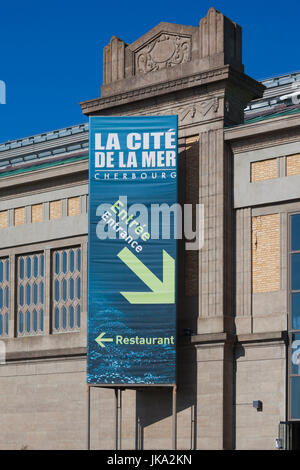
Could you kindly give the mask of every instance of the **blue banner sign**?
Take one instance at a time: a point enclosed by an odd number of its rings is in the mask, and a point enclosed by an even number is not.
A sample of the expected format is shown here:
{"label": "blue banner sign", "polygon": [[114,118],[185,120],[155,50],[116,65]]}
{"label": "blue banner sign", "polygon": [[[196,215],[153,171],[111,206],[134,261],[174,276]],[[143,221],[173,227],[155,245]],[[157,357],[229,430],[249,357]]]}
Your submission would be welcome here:
{"label": "blue banner sign", "polygon": [[149,117],[90,117],[89,201],[88,292],[88,330],[87,383],[92,384],[171,385],[176,383],[176,272],[177,250],[176,214],[177,202],[177,116],[153,116]]}

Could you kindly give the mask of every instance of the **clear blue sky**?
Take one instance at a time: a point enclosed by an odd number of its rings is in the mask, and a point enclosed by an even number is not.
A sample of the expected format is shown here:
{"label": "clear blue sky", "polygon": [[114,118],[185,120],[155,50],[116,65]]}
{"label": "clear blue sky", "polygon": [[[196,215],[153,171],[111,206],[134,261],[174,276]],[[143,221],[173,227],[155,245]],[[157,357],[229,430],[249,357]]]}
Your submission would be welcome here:
{"label": "clear blue sky", "polygon": [[7,86],[7,105],[0,105],[0,142],[10,140],[87,121],[77,103],[99,96],[102,77],[102,49],[109,41],[111,36],[116,35],[129,44],[162,21],[196,26],[200,19],[205,15],[211,5],[242,26],[245,72],[255,78],[259,79],[300,70],[299,55],[299,32],[300,4],[299,0],[280,1],[258,0],[245,1],[221,0],[200,1],[190,0],[153,0],[147,1],[127,0],[102,1],[86,0],[76,1],[54,0],[48,1],[17,0],[0,3],[0,79],[5,81]]}

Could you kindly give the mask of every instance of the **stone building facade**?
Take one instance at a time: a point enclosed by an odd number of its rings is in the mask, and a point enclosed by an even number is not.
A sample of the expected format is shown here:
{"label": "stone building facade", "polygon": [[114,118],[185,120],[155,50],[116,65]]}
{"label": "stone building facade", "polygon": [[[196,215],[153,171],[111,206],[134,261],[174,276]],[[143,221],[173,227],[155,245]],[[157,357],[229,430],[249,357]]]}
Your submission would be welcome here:
{"label": "stone building facade", "polygon": [[297,448],[300,415],[297,361],[291,362],[297,335],[297,259],[297,231],[300,209],[300,107],[296,98],[300,73],[258,83],[243,72],[241,27],[212,8],[196,27],[161,23],[130,45],[113,36],[103,53],[103,80],[100,97],[81,103],[83,114],[108,116],[179,115],[179,190],[181,202],[205,204],[204,247],[198,251],[181,251],[178,290],[178,383],[175,421],[172,411],[172,389],[115,390],[98,387],[91,388],[88,401],[86,390],[86,342],[88,194],[88,124],[83,124],[0,145],[0,338],[6,349],[6,362],[0,365],[0,449],[81,449],[89,446],[94,449],[171,449],[176,444],[178,449],[274,449],[276,445]]}

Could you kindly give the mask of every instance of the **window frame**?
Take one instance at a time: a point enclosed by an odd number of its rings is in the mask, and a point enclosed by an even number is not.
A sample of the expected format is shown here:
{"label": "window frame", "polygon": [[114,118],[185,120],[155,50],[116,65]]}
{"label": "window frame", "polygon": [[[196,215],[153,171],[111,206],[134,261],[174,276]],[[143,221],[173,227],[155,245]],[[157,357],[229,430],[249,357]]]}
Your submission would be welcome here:
{"label": "window frame", "polygon": [[[52,332],[51,324],[51,250],[67,248],[74,246],[81,246],[81,320],[80,329],[63,332],[58,334],[85,334],[86,328],[87,294],[87,249],[88,235],[73,237],[63,238],[44,242],[27,245],[23,245],[0,249],[0,258],[9,258],[10,267],[9,296],[9,328],[8,335],[0,337],[0,339],[5,341],[14,338],[20,340],[28,338],[39,338],[50,335],[55,336]],[[17,319],[17,257],[21,255],[28,255],[37,252],[44,252],[44,331],[40,334],[26,335],[18,336]]]}

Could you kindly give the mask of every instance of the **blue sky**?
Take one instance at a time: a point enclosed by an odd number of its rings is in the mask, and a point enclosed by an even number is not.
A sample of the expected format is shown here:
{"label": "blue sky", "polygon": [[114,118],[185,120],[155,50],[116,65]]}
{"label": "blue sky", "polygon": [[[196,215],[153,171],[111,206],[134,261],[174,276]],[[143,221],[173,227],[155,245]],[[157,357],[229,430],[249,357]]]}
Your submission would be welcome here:
{"label": "blue sky", "polygon": [[190,0],[153,0],[146,2],[134,0],[117,0],[104,2],[91,0],[71,1],[58,0],[46,1],[4,1],[0,5],[0,79],[7,83],[7,105],[0,105],[0,142],[11,140],[87,121],[80,109],[79,102],[99,96],[102,77],[102,49],[109,41],[111,36],[116,35],[129,44],[162,21],[196,26],[200,19],[205,16],[210,6],[213,6],[243,27],[243,41],[245,72],[255,78],[259,79],[300,70],[299,55],[299,33],[300,1],[291,0],[287,3],[282,2],[265,0],[238,1],[228,0],[214,0],[197,2]]}

